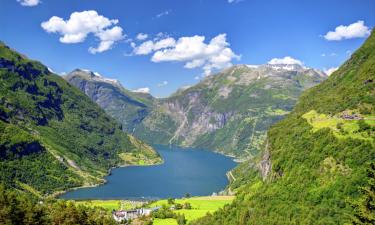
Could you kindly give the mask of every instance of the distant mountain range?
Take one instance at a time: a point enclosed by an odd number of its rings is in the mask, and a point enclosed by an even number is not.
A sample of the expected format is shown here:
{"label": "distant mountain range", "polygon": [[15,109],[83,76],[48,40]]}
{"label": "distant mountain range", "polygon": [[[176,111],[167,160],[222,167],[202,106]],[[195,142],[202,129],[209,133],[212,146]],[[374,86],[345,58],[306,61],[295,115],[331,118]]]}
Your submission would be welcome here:
{"label": "distant mountain range", "polygon": [[264,142],[267,129],[274,123],[278,121],[291,111],[301,93],[308,88],[316,85],[328,77],[324,72],[299,65],[267,65],[236,65],[217,74],[209,76],[194,86],[179,90],[168,98],[158,99],[148,94],[131,92],[120,85],[118,81],[111,80],[93,72],[85,70],[75,70],[64,77],[68,82],[80,89],[108,113],[123,124],[123,129],[146,142],[156,144],[169,144],[183,146],[196,147],[209,149],[239,158],[248,158],[257,155]]}
{"label": "distant mountain range", "polygon": [[[0,42],[0,182],[7,187],[11,187],[38,196],[45,196],[79,186],[96,184],[103,182],[103,178],[112,166],[148,164],[161,162],[159,155],[149,146],[134,137],[123,132],[120,124],[110,117],[89,98],[79,90],[71,85],[59,76],[52,73],[41,63],[31,60],[11,49],[4,44]],[[116,86],[116,82],[105,79],[104,81]]]}

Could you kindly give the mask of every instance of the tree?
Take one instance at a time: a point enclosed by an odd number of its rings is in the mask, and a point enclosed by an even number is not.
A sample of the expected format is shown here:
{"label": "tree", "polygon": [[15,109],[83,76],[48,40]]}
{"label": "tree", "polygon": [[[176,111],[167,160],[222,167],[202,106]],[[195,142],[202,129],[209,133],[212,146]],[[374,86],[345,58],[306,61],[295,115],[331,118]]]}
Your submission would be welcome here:
{"label": "tree", "polygon": [[173,205],[175,202],[176,201],[172,198],[168,198],[168,203],[169,205]]}
{"label": "tree", "polygon": [[185,225],[187,221],[184,215],[182,214],[177,214],[175,219],[177,220],[178,225]]}
{"label": "tree", "polygon": [[185,202],[183,206],[184,209],[191,209],[192,208],[190,203],[189,202]]}
{"label": "tree", "polygon": [[354,224],[375,224],[375,164],[373,161],[368,169],[368,186],[364,187],[361,188],[362,196],[358,203],[356,203],[354,207],[355,209],[355,213],[353,221]]}

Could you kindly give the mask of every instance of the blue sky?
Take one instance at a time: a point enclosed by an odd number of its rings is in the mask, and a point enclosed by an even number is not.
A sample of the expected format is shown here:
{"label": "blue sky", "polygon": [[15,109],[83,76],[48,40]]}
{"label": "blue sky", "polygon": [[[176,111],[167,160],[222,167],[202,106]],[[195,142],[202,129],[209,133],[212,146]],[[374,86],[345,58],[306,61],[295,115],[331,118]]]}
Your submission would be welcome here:
{"label": "blue sky", "polygon": [[[197,83],[197,79],[221,69],[231,64],[264,64],[275,58],[291,57],[302,62],[305,66],[323,69],[337,67],[349,57],[350,53],[362,44],[369,31],[375,24],[375,0],[242,0],[238,1],[218,0],[139,0],[135,1],[95,0],[66,0],[62,1],[52,0],[0,0],[0,39],[13,48],[44,63],[58,73],[69,72],[76,68],[90,69],[111,78],[119,79],[127,89],[149,88],[154,96],[167,96],[180,87]],[[72,20],[71,14],[76,12],[76,16]],[[346,26],[334,30],[341,25]],[[329,31],[333,32],[329,35],[325,36]]]}

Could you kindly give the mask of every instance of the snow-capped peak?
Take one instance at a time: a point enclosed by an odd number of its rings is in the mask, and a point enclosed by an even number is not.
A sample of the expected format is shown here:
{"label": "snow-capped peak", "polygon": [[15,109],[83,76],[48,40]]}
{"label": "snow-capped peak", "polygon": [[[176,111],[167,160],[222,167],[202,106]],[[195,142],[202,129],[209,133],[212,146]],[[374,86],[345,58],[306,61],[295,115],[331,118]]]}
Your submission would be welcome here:
{"label": "snow-capped peak", "polygon": [[107,78],[102,76],[101,74],[97,72],[93,72],[89,70],[85,69],[78,69],[74,71],[77,72],[82,72],[87,73],[85,74],[89,76],[89,79],[94,81],[103,82],[118,86],[122,86],[120,82],[116,79]]}

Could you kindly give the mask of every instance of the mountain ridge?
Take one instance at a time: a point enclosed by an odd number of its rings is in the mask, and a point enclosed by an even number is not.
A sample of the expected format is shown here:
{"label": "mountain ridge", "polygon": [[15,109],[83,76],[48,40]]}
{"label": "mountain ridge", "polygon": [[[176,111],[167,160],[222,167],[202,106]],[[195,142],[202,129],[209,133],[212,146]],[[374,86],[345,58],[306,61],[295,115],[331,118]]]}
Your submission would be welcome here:
{"label": "mountain ridge", "polygon": [[[239,158],[246,158],[255,155],[262,144],[267,127],[284,116],[293,106],[299,94],[303,90],[315,85],[327,77],[324,72],[299,65],[274,65],[267,64],[258,66],[236,65],[226,69],[220,73],[206,77],[196,85],[178,90],[168,97],[159,99],[151,97],[144,107],[132,107],[133,103],[128,100],[121,101],[120,105],[125,105],[117,108],[119,95],[139,101],[144,101],[143,97],[138,95],[138,99],[134,98],[135,93],[125,90],[109,91],[105,85],[100,86],[98,81],[91,81],[79,78],[76,72],[72,72],[64,78],[87,94],[111,115],[123,124],[124,129],[149,143],[164,144],[174,144],[182,146],[199,147],[217,151],[221,153]],[[246,123],[252,124],[252,129],[246,129]],[[233,138],[237,135],[241,140],[233,142]],[[266,120],[260,119],[258,115],[266,115]],[[236,132],[235,129],[242,127],[243,131]],[[130,108],[130,113],[127,113],[126,105]],[[94,95],[93,90],[101,90]],[[249,150],[249,145],[257,145]],[[241,97],[243,92],[249,95]],[[230,130],[229,137],[223,137],[228,135],[227,130]],[[108,95],[112,98],[103,99]],[[227,102],[221,105],[220,102]],[[247,118],[245,122],[240,122]]]}
{"label": "mountain ridge", "polygon": [[207,224],[322,224],[371,224],[375,223],[374,212],[374,200],[375,136],[375,30],[363,45],[335,72],[326,80],[320,84],[305,91],[291,113],[270,128],[268,132],[267,143],[264,147],[262,154],[255,161],[249,161],[242,164],[232,172],[236,180],[232,181],[230,187],[237,191],[237,197],[231,205],[192,223],[196,225]]}

